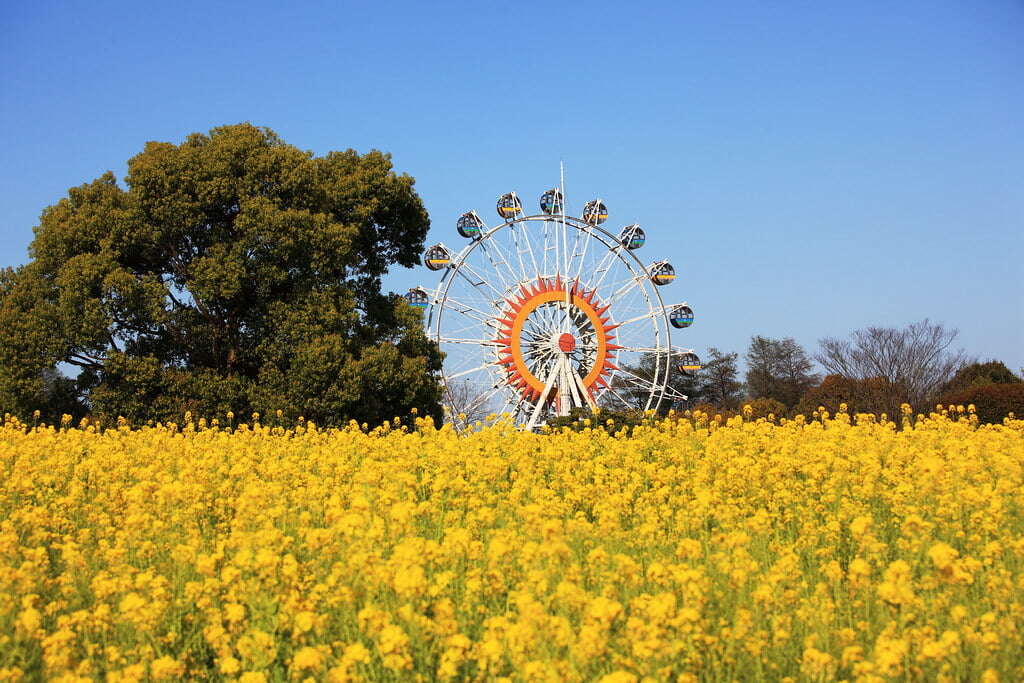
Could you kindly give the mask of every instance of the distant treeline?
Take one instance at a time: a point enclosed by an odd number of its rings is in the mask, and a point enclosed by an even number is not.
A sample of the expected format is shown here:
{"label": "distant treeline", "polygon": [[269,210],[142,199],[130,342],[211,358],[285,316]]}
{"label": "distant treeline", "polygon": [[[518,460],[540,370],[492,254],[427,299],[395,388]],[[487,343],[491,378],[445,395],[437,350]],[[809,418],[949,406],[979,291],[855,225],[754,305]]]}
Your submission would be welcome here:
{"label": "distant treeline", "polygon": [[[930,413],[937,405],[973,407],[980,422],[1000,422],[1009,414],[1024,415],[1024,379],[997,360],[978,361],[961,350],[950,349],[958,331],[924,320],[902,328],[871,327],[853,332],[848,339],[822,338],[819,351],[811,356],[793,338],[775,339],[754,335],[743,357],[747,368],[742,380],[738,369],[739,353],[709,349],[702,371],[695,377],[678,376],[671,380],[674,391],[688,395],[687,407],[730,413],[738,413],[749,404],[757,415],[794,416],[798,414],[810,415],[822,408],[834,414],[843,404],[850,413],[871,413],[896,419],[908,405],[914,413]],[[815,373],[815,363],[826,371]]]}

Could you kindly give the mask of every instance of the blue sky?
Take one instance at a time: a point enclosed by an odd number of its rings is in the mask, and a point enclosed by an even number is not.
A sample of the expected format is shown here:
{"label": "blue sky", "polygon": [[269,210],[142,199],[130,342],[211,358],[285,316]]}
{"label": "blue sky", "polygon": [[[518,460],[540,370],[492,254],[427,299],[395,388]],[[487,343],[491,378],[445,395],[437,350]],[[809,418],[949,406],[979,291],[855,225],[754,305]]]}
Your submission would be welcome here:
{"label": "blue sky", "polygon": [[[611,228],[639,221],[649,236],[643,259],[669,258],[680,275],[663,295],[692,305],[697,323],[672,339],[675,345],[744,353],[752,335],[794,338],[813,354],[822,336],[844,336],[868,325],[901,326],[926,318],[960,330],[957,345],[984,359],[1000,359],[1016,372],[1024,366],[1024,6],[1019,0],[860,2],[493,2],[92,3],[23,1],[0,3],[0,267],[23,264],[41,210],[108,169],[123,178],[127,161],[151,139],[180,143],[188,133],[243,121],[269,127],[290,143],[319,155],[335,149],[388,150],[398,171],[411,174],[432,218],[431,242],[459,243],[453,224],[462,212],[475,208],[494,226],[494,199],[512,189],[531,207],[565,164],[568,208],[577,215],[585,201],[600,196],[609,207]],[[392,274],[385,284],[394,291],[436,283],[436,274],[421,268]]]}

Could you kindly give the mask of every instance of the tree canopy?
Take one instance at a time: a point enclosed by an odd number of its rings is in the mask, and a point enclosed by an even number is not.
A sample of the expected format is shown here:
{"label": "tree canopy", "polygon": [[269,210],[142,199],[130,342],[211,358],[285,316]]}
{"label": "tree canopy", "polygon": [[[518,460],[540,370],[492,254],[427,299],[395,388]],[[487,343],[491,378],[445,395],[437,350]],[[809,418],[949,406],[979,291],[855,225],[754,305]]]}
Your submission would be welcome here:
{"label": "tree canopy", "polygon": [[1024,381],[1010,370],[1004,363],[994,359],[984,362],[973,362],[965,364],[957,371],[953,377],[942,389],[943,393],[947,393],[967,390],[973,387],[994,384],[1018,384]]}
{"label": "tree canopy", "polygon": [[820,377],[812,372],[813,364],[801,346],[794,340],[789,337],[779,340],[756,335],[751,340],[745,358],[747,363],[746,384],[751,398],[765,398],[777,400],[787,408],[793,408],[809,389],[818,384]]}
{"label": "tree canopy", "polygon": [[[440,354],[423,333],[421,316],[398,296],[381,293],[381,278],[391,265],[414,266],[430,222],[410,176],[393,172],[390,156],[375,150],[362,155],[350,150],[318,157],[287,144],[269,129],[241,124],[190,135],[181,145],[152,141],[129,162],[125,190],[110,172],[77,188],[43,212],[25,266],[0,274],[0,408],[21,413],[37,409],[80,411],[139,419],[170,419],[189,410],[198,415],[277,410],[331,424],[353,419],[375,423],[416,409],[438,415]],[[73,381],[61,377],[56,368],[78,368]]]}
{"label": "tree canopy", "polygon": [[707,357],[699,374],[700,378],[697,391],[693,403],[706,403],[722,409],[733,409],[738,407],[743,386],[737,379],[738,375],[738,370],[737,366],[738,354],[734,352],[725,353],[714,347],[708,349]]}

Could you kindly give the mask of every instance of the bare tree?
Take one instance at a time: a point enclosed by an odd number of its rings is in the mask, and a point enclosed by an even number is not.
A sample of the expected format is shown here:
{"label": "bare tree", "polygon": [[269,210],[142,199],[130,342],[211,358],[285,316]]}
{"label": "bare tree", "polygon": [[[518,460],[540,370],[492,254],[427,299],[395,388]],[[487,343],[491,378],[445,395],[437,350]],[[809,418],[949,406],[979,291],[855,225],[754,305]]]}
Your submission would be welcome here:
{"label": "bare tree", "polygon": [[493,393],[488,388],[465,379],[458,379],[448,383],[447,387],[452,405],[450,411],[446,409],[446,421],[451,422],[460,429],[470,428],[477,422],[483,421],[494,412],[494,408],[492,399]]}
{"label": "bare tree", "polygon": [[932,324],[926,319],[901,329],[880,327],[871,327],[853,332],[850,340],[824,338],[820,340],[821,351],[813,358],[830,372],[855,380],[880,380],[884,387],[886,408],[892,414],[897,414],[901,404],[906,403],[919,410],[925,406],[969,359],[962,349],[954,351],[948,349],[959,333],[956,329],[948,329],[938,323]]}

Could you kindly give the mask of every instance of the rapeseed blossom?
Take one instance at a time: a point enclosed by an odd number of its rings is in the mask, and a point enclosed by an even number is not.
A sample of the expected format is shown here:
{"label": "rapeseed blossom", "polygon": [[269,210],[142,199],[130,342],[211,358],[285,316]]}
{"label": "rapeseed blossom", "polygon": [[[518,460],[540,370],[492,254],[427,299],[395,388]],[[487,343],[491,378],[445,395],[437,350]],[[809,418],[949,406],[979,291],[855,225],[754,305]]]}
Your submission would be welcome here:
{"label": "rapeseed blossom", "polygon": [[372,681],[379,680],[651,681],[784,680],[1022,680],[1024,640],[1024,421],[979,427],[968,411],[952,407],[927,416],[903,415],[904,429],[873,416],[825,415],[786,422],[691,415],[612,433],[602,426],[537,434],[521,432],[499,421],[469,435],[421,422],[411,430],[396,424],[327,430],[302,420],[293,428],[241,424],[194,421],[133,429],[123,420],[109,429],[90,423],[28,426],[8,417],[0,432],[0,680],[131,681],[188,679]]}

